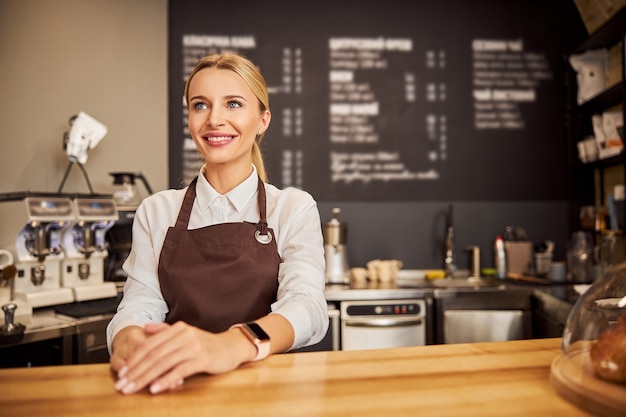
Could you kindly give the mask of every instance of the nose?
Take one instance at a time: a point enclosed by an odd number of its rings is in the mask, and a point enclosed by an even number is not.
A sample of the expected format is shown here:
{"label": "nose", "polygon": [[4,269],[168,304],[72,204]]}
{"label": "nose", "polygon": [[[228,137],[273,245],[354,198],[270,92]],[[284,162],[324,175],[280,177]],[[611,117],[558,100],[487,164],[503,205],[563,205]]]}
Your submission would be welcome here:
{"label": "nose", "polygon": [[224,125],[222,115],[221,117],[220,110],[214,107],[209,110],[209,111],[207,115],[206,124],[214,128]]}

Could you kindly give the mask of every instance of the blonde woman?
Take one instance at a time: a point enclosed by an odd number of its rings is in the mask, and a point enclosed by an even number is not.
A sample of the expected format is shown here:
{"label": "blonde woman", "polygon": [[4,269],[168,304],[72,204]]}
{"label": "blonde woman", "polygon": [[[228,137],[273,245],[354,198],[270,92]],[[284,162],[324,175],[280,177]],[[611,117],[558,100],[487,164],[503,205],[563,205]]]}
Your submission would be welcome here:
{"label": "blonde woman", "polygon": [[324,296],[324,260],[320,218],[316,202],[309,193],[292,188],[281,190],[268,183],[259,144],[269,126],[271,118],[267,87],[262,74],[252,62],[240,55],[228,53],[208,56],[201,60],[189,75],[184,92],[189,111],[188,129],[205,162],[197,178],[185,189],[161,191],[149,197],[138,207],[133,226],[132,250],[123,267],[128,275],[121,304],[106,331],[113,370],[117,372],[116,389],[127,395],[147,388],[154,394],[181,386],[186,377],[198,373],[216,374],[231,371],[246,362],[264,359],[267,355],[313,344],[324,338],[328,325],[327,306]]}

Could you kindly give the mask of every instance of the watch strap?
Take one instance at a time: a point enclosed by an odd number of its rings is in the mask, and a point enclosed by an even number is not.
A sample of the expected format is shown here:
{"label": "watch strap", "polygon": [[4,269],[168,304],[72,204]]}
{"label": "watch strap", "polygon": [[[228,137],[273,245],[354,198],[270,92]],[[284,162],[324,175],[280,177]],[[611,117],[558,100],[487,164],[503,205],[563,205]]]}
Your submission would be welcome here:
{"label": "watch strap", "polygon": [[269,356],[270,350],[270,344],[269,339],[262,340],[252,331],[250,327],[243,323],[238,323],[231,326],[228,330],[235,328],[240,328],[243,333],[255,346],[257,350],[257,355],[251,361],[258,361],[264,359]]}

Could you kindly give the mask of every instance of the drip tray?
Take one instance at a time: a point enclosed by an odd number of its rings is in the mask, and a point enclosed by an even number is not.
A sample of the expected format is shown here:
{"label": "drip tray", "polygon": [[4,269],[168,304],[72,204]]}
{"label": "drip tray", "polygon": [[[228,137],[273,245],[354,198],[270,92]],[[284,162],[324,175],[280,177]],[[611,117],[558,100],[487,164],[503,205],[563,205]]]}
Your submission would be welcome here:
{"label": "drip tray", "polygon": [[61,314],[76,318],[107,314],[114,314],[122,297],[121,292],[117,297],[79,302],[55,306],[54,309],[57,314]]}

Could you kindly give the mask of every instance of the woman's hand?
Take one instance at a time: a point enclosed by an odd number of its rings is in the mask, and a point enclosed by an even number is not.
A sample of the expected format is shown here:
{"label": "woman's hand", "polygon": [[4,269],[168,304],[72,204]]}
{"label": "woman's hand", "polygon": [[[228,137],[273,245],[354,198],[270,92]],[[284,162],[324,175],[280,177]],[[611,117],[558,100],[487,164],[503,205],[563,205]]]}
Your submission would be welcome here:
{"label": "woman's hand", "polygon": [[215,374],[227,372],[236,368],[242,363],[252,359],[256,354],[256,348],[238,328],[217,334],[204,331],[182,322],[171,325],[164,323],[147,324],[143,329],[136,327],[124,329],[116,336],[114,343],[114,351],[111,361],[112,368],[118,371],[118,380],[115,387],[124,394],[131,394],[148,386],[152,394],[178,388],[187,377],[200,372]]}
{"label": "woman's hand", "polygon": [[142,327],[136,326],[128,326],[121,330],[116,336],[113,342],[113,353],[110,360],[111,367],[118,373],[123,372],[122,370],[126,365],[128,359],[132,354],[147,338]]}

